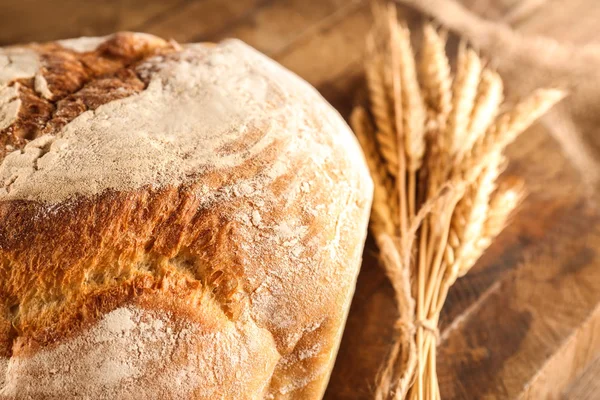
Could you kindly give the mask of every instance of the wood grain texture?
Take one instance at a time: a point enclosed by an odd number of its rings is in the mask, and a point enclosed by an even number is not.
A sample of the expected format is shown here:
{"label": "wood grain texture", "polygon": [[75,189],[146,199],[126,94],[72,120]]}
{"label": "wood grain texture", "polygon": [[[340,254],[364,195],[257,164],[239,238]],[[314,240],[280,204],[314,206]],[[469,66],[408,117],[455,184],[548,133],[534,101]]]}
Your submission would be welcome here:
{"label": "wood grain texture", "polygon": [[[530,194],[510,225],[468,275],[457,282],[452,289],[442,314],[438,369],[443,397],[449,399],[559,398],[570,399],[598,399],[600,374],[600,213],[597,208],[598,197],[589,197],[576,171],[564,157],[559,146],[541,126],[535,126],[509,148],[510,164],[506,174],[524,177]],[[216,41],[226,37],[238,37],[274,58],[316,86],[327,99],[347,118],[357,92],[363,87],[362,68],[364,37],[372,23],[367,0],[176,0],[171,2],[130,0],[101,2],[66,0],[61,2],[4,0],[0,4],[0,44],[47,40],[84,35],[102,35],[117,30],[141,30],[181,41]],[[370,398],[377,368],[390,347],[394,316],[393,292],[377,263],[375,245],[369,241],[344,337],[327,393],[326,399],[361,399]],[[462,0],[465,5],[484,17],[509,23],[526,33],[540,33],[581,45],[596,41],[600,5],[590,0]],[[417,26],[422,17],[402,9],[401,14]]]}
{"label": "wood grain texture", "polygon": [[531,14],[528,18],[517,21],[513,24],[523,33],[528,33],[539,34],[551,37],[561,41],[579,45],[583,45],[591,43],[598,43],[598,21],[600,17],[600,3],[588,0],[572,0],[567,2],[563,0],[545,0],[545,2],[537,8],[535,13]]}
{"label": "wood grain texture", "polygon": [[562,399],[595,400],[600,392],[600,379],[597,378],[600,376],[600,357],[599,357],[589,365],[587,369],[568,386],[562,395]]}
{"label": "wood grain texture", "polygon": [[263,7],[269,5],[269,0],[240,0],[232,1],[210,0],[197,0],[195,1],[187,1],[169,12],[148,21],[140,27],[145,31],[163,37],[169,37],[181,42],[213,41],[226,35],[228,29],[250,18]]}
{"label": "wood grain texture", "polygon": [[110,0],[92,3],[78,0],[68,0],[54,1],[34,0],[14,1],[10,0],[0,2],[0,24],[1,30],[0,45],[4,45],[34,41],[46,41],[71,37],[104,35],[121,30],[136,30],[142,27],[145,21],[170,13],[184,4],[187,0],[175,0],[171,2],[167,2],[160,0]]}

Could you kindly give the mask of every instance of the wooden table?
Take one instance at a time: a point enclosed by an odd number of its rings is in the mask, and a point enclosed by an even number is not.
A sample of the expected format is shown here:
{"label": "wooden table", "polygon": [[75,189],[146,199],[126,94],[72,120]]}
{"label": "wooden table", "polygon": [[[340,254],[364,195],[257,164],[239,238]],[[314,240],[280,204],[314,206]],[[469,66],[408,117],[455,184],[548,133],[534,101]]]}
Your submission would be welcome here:
{"label": "wooden table", "polygon": [[[536,399],[553,398],[600,399],[600,216],[595,195],[590,197],[577,172],[565,159],[558,144],[539,125],[531,129],[508,149],[511,160],[508,173],[524,177],[528,185],[529,195],[512,224],[493,245],[470,274],[458,281],[451,291],[442,316],[438,369],[443,398],[450,399],[513,398]],[[85,1],[3,0],[0,6],[0,45],[88,35],[102,35],[121,30],[144,31],[183,42],[217,41],[225,37],[238,37],[275,59],[313,84],[344,116],[348,116],[354,93],[363,84],[361,63],[365,35],[371,24],[368,2],[364,0],[182,0],[168,2],[163,0]],[[326,397],[330,399],[368,399],[377,368],[389,347],[394,313],[392,290],[377,264],[373,243],[369,242],[344,338]],[[522,32],[537,32],[583,44],[594,39],[600,17],[600,4],[593,0],[462,0],[475,12],[492,20],[507,17]],[[402,11],[412,24],[418,24],[422,17],[413,11]]]}

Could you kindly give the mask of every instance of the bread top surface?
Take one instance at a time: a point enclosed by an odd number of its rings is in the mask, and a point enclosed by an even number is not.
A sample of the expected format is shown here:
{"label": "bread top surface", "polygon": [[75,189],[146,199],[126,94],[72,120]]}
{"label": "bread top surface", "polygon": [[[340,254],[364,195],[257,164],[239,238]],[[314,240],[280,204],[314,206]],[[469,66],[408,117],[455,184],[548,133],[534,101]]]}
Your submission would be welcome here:
{"label": "bread top surface", "polygon": [[104,396],[124,398],[161,393],[162,398],[313,398],[321,394],[334,358],[359,265],[371,198],[371,183],[359,148],[344,120],[304,81],[239,41],[229,40],[216,45],[195,44],[182,46],[148,35],[124,33],[102,38],[89,38],[3,49],[0,56],[0,104],[0,307],[0,376],[3,365],[8,368],[0,394],[16,397]]}
{"label": "bread top surface", "polygon": [[[228,40],[214,47],[202,45],[188,45],[180,50],[150,57],[130,69],[146,85],[145,89],[131,96],[104,104],[95,109],[84,112],[52,135],[46,135],[26,147],[23,153],[13,152],[0,164],[0,200],[33,200],[56,203],[78,195],[90,197],[108,190],[132,190],[148,184],[158,187],[185,183],[206,172],[241,166],[276,142],[280,153],[293,154],[298,146],[303,146],[317,163],[331,153],[329,145],[313,133],[325,131],[359,159],[357,148],[344,141],[345,123],[320,97],[312,87],[258,52],[236,40]],[[53,96],[43,76],[37,74],[34,83],[40,94]],[[284,172],[286,166],[274,162],[265,173],[271,179]],[[18,77],[32,71],[24,66]]]}

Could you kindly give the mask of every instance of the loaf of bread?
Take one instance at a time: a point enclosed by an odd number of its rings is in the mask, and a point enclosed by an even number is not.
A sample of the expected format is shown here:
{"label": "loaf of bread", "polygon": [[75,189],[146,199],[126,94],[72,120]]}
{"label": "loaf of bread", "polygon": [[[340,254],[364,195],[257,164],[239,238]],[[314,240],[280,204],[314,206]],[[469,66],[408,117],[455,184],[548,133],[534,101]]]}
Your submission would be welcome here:
{"label": "loaf of bread", "polygon": [[122,33],[100,38],[84,38],[0,49],[0,399],[313,399],[322,397],[335,358],[359,269],[373,189],[361,150],[343,119],[308,83],[238,40],[217,43],[180,45],[146,34]]}

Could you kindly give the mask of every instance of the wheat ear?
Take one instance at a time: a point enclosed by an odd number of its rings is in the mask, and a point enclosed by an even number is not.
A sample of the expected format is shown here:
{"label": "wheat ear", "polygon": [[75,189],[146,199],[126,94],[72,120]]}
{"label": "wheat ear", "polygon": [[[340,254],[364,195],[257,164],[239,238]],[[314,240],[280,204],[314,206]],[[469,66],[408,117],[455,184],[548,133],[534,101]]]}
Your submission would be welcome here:
{"label": "wheat ear", "polygon": [[484,69],[481,74],[481,80],[479,85],[474,107],[467,130],[466,139],[464,145],[465,151],[470,150],[473,145],[486,131],[493,122],[496,117],[500,105],[503,99],[503,84],[502,80],[498,74],[488,69]]}
{"label": "wheat ear", "polygon": [[515,137],[529,127],[532,123],[549,110],[552,106],[565,97],[566,93],[558,89],[538,89],[533,94],[517,104],[511,111],[504,114],[499,118],[496,124],[498,128],[496,131],[502,134],[493,139],[498,140],[500,144],[505,146],[514,140]]}
{"label": "wheat ear", "polygon": [[462,264],[458,269],[458,277],[464,276],[489,246],[495,237],[505,228],[512,213],[523,200],[525,191],[522,181],[514,181],[508,184],[501,185],[491,197],[488,209],[486,220],[483,226],[482,236],[476,242],[470,259],[465,259]]}
{"label": "wheat ear", "polygon": [[464,196],[454,209],[445,257],[448,265],[459,269],[470,261],[479,257],[477,242],[483,233],[488,213],[490,197],[495,189],[495,182],[500,173],[503,158],[501,154],[497,152],[490,155],[485,166],[480,175],[467,189]]}
{"label": "wheat ear", "polygon": [[467,134],[467,130],[474,104],[481,71],[481,61],[474,51],[461,42],[458,55],[456,76],[453,87],[453,99],[452,110],[449,116],[446,139],[448,148],[451,154],[457,154],[463,144]]}
{"label": "wheat ear", "polygon": [[555,104],[565,96],[565,92],[557,89],[538,89],[531,96],[520,102],[510,111],[505,113],[497,118],[496,122],[490,126],[486,133],[476,141],[469,153],[455,169],[455,176],[460,175],[463,179],[471,180],[478,176],[485,163],[485,159],[494,152],[502,151],[506,146],[516,139],[516,137],[526,129],[538,118],[546,112]]}
{"label": "wheat ear", "polygon": [[353,111],[350,119],[352,127],[361,146],[371,173],[372,178],[374,185],[374,192],[372,208],[371,226],[375,233],[384,233],[393,236],[396,231],[394,221],[394,211],[392,208],[393,203],[390,199],[390,195],[394,189],[394,185],[389,176],[375,145],[374,136],[374,128],[371,123],[365,110],[361,107],[356,107]]}
{"label": "wheat ear", "polygon": [[393,45],[397,47],[400,60],[402,60],[399,66],[399,72],[401,80],[401,92],[403,109],[402,118],[403,134],[405,147],[405,151],[407,158],[407,168],[409,172],[415,172],[421,165],[423,156],[425,149],[424,130],[425,120],[425,108],[418,81],[416,71],[415,60],[410,40],[410,32],[405,26],[401,25],[394,21],[393,25],[396,29],[393,30],[393,36],[392,41]]}
{"label": "wheat ear", "polygon": [[394,116],[392,105],[388,97],[389,93],[385,82],[383,61],[381,56],[372,56],[366,66],[366,73],[370,104],[370,109],[375,121],[377,129],[375,137],[379,146],[380,151],[386,163],[387,169],[392,176],[396,178],[398,166],[397,145],[393,120]]}
{"label": "wheat ear", "polygon": [[452,96],[451,91],[452,81],[450,73],[450,66],[446,55],[445,48],[446,42],[445,35],[441,35],[435,30],[431,24],[425,24],[423,32],[423,43],[419,66],[420,79],[423,89],[426,102],[432,110],[436,120],[439,129],[443,129],[452,106]]}

